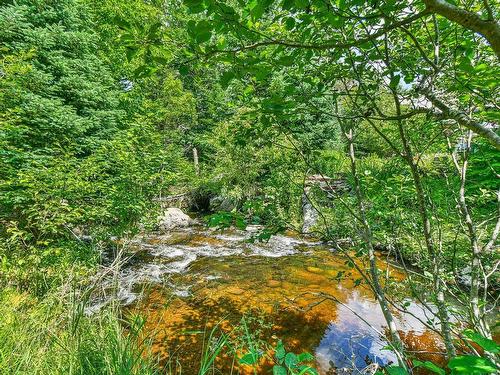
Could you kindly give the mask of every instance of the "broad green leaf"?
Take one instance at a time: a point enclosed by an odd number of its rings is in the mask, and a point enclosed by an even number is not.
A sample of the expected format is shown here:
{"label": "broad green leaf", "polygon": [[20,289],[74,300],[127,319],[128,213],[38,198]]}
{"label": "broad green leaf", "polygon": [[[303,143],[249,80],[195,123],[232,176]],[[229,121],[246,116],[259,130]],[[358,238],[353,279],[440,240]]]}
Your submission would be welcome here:
{"label": "broad green leaf", "polygon": [[318,373],[316,369],[312,367],[303,365],[304,366],[299,366],[299,371],[298,375],[306,375],[304,374],[311,375],[318,375]]}
{"label": "broad green leaf", "polygon": [[239,359],[239,363],[241,364],[252,365],[258,362],[259,358],[259,353],[253,352],[251,352],[246,354],[241,358]]}
{"label": "broad green leaf", "polygon": [[223,87],[223,88],[227,88],[230,82],[235,76],[235,74],[231,71],[227,71],[223,73],[221,77],[220,82]]}
{"label": "broad green leaf", "polygon": [[212,34],[210,33],[212,32],[202,32],[196,35],[196,41],[200,43],[203,43],[209,40],[210,40]]}
{"label": "broad green leaf", "polygon": [[396,89],[400,81],[401,77],[399,74],[394,74],[396,75],[393,75],[390,81],[390,82],[389,86],[394,89]]}
{"label": "broad green leaf", "polygon": [[414,362],[415,367],[421,367],[431,371],[435,373],[440,375],[444,375],[446,374],[445,370],[444,370],[433,363],[429,361],[425,361],[423,362],[416,360]]}
{"label": "broad green leaf", "polygon": [[132,47],[128,46],[125,51],[126,53],[127,60],[130,62],[137,54],[139,50],[139,48],[137,47]]}
{"label": "broad green leaf", "polygon": [[195,38],[197,42],[202,43],[207,41],[211,38],[212,32],[212,25],[208,21],[204,20],[197,22],[193,29],[194,35],[195,33]]}
{"label": "broad green leaf", "polygon": [[273,368],[273,375],[287,375],[287,371],[285,367],[279,365],[275,365]]}
{"label": "broad green leaf", "polygon": [[281,364],[286,354],[286,351],[281,340],[279,341],[278,341],[275,352],[275,356],[277,360],[278,360]]}
{"label": "broad green leaf", "polygon": [[452,374],[488,374],[495,373],[497,370],[496,365],[486,358],[469,355],[465,355],[463,356],[458,356],[454,358],[449,361],[448,366],[452,371]]}
{"label": "broad green leaf", "polygon": [[304,9],[309,5],[309,1],[307,0],[295,0],[295,6],[300,9]]}
{"label": "broad green leaf", "polygon": [[398,366],[390,366],[386,368],[388,375],[408,375],[408,374],[407,370],[402,367]]}
{"label": "broad green leaf", "polygon": [[484,337],[480,334],[469,329],[463,332],[464,335],[472,341],[480,346],[485,350],[487,351],[495,354],[499,352],[499,348],[500,346],[494,341],[490,339]]}
{"label": "broad green leaf", "polygon": [[185,65],[181,65],[183,66],[180,66],[178,70],[180,74],[184,76],[188,74],[189,72],[189,68]]}
{"label": "broad green leaf", "polygon": [[302,353],[297,355],[298,362],[310,361],[314,360],[314,356],[311,354],[307,352]]}
{"label": "broad green leaf", "polygon": [[113,21],[117,25],[121,28],[126,30],[130,30],[132,27],[130,23],[124,19],[118,16],[116,16]]}
{"label": "broad green leaf", "polygon": [[285,364],[288,368],[292,368],[298,363],[298,359],[296,354],[290,352],[286,354],[284,362]]}
{"label": "broad green leaf", "polygon": [[203,11],[204,10],[203,1],[201,0],[184,0],[184,3],[191,13],[199,13]]}

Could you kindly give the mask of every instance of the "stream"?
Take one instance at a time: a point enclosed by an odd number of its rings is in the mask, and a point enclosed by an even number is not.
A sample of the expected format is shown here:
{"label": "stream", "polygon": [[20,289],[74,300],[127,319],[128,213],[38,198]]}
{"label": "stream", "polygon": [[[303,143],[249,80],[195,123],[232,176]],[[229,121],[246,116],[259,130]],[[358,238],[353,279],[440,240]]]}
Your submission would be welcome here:
{"label": "stream", "polygon": [[[121,269],[118,278],[118,296],[126,307],[126,313],[143,316],[146,320],[143,330],[144,338],[151,340],[153,352],[159,355],[163,364],[173,373],[198,374],[202,354],[212,329],[228,332],[241,330],[242,317],[254,337],[272,346],[281,338],[287,349],[296,353],[306,351],[315,355],[315,365],[320,374],[357,373],[371,363],[385,365],[396,362],[394,355],[384,348],[388,345],[380,336],[385,330],[385,322],[378,304],[366,285],[361,282],[360,275],[349,266],[347,257],[336,252],[324,244],[291,235],[275,235],[267,242],[251,242],[254,232],[237,230],[215,231],[200,226],[177,230],[167,234],[145,234],[134,239],[128,246],[133,255]],[[411,314],[394,311],[398,328],[407,347],[418,354],[419,359],[441,362],[443,349],[438,336],[427,329],[416,317],[429,320],[421,306],[411,299],[406,299],[406,308]],[[226,353],[216,359],[216,366],[222,374],[231,373],[254,374],[249,366],[235,364],[233,355]],[[380,266],[396,290],[404,276],[399,270],[380,259]],[[257,373],[269,373],[272,363],[269,359],[260,361]],[[334,297],[325,299],[324,294]]]}

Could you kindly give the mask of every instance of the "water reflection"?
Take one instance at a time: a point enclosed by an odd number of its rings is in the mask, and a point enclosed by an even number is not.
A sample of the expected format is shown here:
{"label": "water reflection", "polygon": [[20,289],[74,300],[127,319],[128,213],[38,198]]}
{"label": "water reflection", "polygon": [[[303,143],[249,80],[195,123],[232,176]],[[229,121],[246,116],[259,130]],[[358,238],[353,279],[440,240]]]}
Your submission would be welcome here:
{"label": "water reflection", "polygon": [[[321,370],[326,372],[332,368],[353,368],[362,369],[373,362],[383,366],[397,361],[395,357],[391,352],[384,349],[387,345],[376,331],[380,332],[384,330],[385,322],[380,312],[380,308],[376,302],[370,301],[360,296],[358,292],[353,292],[345,303],[350,309],[340,304],[337,308],[337,318],[329,324],[315,352],[316,357]],[[355,315],[352,311],[358,314],[366,320],[368,325]]]}
{"label": "water reflection", "polygon": [[[166,236],[148,236],[138,242],[136,252],[142,255],[121,273],[123,289],[137,296],[134,284],[146,279],[154,285],[130,311],[146,317],[146,332],[153,340],[153,349],[165,363],[182,363],[184,373],[196,373],[203,346],[203,335],[191,332],[206,332],[219,323],[222,330],[231,332],[246,312],[255,315],[266,325],[265,329],[257,327],[260,339],[273,346],[278,338],[283,339],[288,348],[296,353],[306,351],[315,353],[320,374],[332,373],[333,368],[364,368],[370,361],[383,365],[396,361],[394,355],[383,348],[387,345],[381,337],[385,329],[385,322],[379,306],[366,286],[357,286],[360,275],[348,266],[345,258],[318,244],[284,236],[273,237],[268,243],[248,243],[249,233],[235,231],[223,234],[195,230]],[[439,340],[418,319],[394,311],[397,325],[409,350],[441,351]],[[418,317],[427,320],[418,304],[409,301],[408,309]],[[217,365],[220,373],[228,373],[228,366],[234,366],[232,360],[221,359]],[[322,299],[316,293],[327,293],[342,303],[337,304],[331,300],[316,304]],[[392,280],[401,280],[404,275],[389,267],[388,274]],[[269,370],[270,363],[262,363],[258,374]],[[239,373],[244,374],[246,369],[239,368]],[[339,271],[345,276],[338,280]],[[365,324],[356,314],[365,319]]]}
{"label": "water reflection", "polygon": [[[386,328],[386,324],[377,302],[362,295],[355,289],[349,295],[345,303],[337,305],[337,315],[335,320],[330,322],[319,344],[315,349],[315,353],[320,369],[325,373],[334,368],[340,369],[344,368],[349,369],[355,368],[361,370],[371,363],[376,363],[382,367],[397,362],[397,358],[391,351],[387,350],[387,343],[383,338]],[[419,304],[408,300],[406,308],[407,312],[403,314],[396,311],[394,315],[397,327],[403,340],[410,351],[420,351],[424,348],[426,353],[419,354],[422,359],[431,360],[436,363],[442,362],[443,347],[438,335],[429,331],[425,324],[428,312]]]}

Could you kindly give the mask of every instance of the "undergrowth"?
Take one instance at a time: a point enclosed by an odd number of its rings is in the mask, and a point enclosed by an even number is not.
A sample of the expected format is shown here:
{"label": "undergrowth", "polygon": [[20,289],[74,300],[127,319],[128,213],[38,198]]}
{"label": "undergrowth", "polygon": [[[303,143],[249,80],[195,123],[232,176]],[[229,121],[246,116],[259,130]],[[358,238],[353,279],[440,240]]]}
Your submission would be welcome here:
{"label": "undergrowth", "polygon": [[141,375],[160,374],[157,361],[148,351],[148,344],[137,346],[137,335],[141,327],[141,322],[121,317],[117,307],[109,306],[95,315],[87,316],[84,312],[82,304],[75,301],[72,296],[57,294],[48,295],[41,301],[27,294],[8,289],[0,292],[0,374],[49,374],[90,375],[95,374],[124,375],[128,374]]}

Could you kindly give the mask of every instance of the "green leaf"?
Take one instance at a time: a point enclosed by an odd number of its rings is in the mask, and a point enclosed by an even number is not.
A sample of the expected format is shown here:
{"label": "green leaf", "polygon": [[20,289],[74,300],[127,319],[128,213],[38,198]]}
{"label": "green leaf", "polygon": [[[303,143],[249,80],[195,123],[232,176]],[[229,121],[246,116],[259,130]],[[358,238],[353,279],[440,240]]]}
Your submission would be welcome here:
{"label": "green leaf", "polygon": [[307,352],[302,353],[297,355],[298,362],[311,361],[315,360],[314,359],[314,356],[311,354]]}
{"label": "green leaf", "polygon": [[201,0],[184,0],[184,3],[191,13],[199,13],[203,11],[204,10],[203,1]]}
{"label": "green leaf", "polygon": [[113,21],[114,21],[114,23],[122,29],[126,30],[130,30],[132,28],[129,22],[122,18],[118,16],[116,16]]}
{"label": "green leaf", "polygon": [[239,217],[238,216],[235,220],[235,225],[238,229],[245,230],[247,226],[246,222],[243,218]]}
{"label": "green leaf", "polygon": [[304,374],[313,375],[318,375],[318,374],[317,370],[309,366],[300,366],[299,369],[300,373],[299,371],[298,375],[306,375]]}
{"label": "green leaf", "polygon": [[295,0],[295,6],[300,9],[304,9],[309,5],[309,1],[307,0]]}
{"label": "green leaf", "polygon": [[153,56],[153,61],[159,64],[163,64],[164,65],[168,64],[170,60],[168,58],[161,56]]}
{"label": "green leaf", "polygon": [[497,370],[496,365],[486,358],[469,355],[465,355],[463,356],[458,356],[454,358],[449,361],[448,366],[452,371],[452,374],[485,374],[495,373]]}
{"label": "green leaf", "polygon": [[281,64],[285,66],[291,66],[294,62],[295,60],[293,56],[289,55],[284,55],[280,57],[279,62]]}
{"label": "green leaf", "polygon": [[200,43],[202,43],[206,42],[210,39],[212,35],[211,32],[201,32],[196,35],[196,41]]}
{"label": "green leaf", "polygon": [[285,367],[279,365],[275,365],[273,368],[273,375],[287,375],[287,371]]}
{"label": "green leaf", "polygon": [[270,0],[252,0],[248,5],[248,9],[250,9],[250,16],[251,14],[253,20],[256,21],[261,18],[264,13],[267,9],[272,3],[274,1]]}
{"label": "green leaf", "polygon": [[139,48],[137,47],[132,47],[128,46],[130,47],[126,47],[126,53],[127,61],[129,61],[130,62],[137,54],[139,50]]}
{"label": "green leaf", "polygon": [[431,371],[440,375],[444,375],[446,374],[445,370],[444,370],[433,363],[429,361],[425,361],[423,362],[416,360],[412,363],[414,363],[415,367],[421,367]]}
{"label": "green leaf", "polygon": [[135,69],[133,73],[135,78],[141,78],[149,76],[153,71],[153,69],[152,68],[145,65],[142,65]]}
{"label": "green leaf", "polygon": [[240,364],[251,365],[256,364],[259,359],[259,353],[253,352],[249,352],[251,353],[248,353],[238,360]]}
{"label": "green leaf", "polygon": [[464,336],[465,336],[475,343],[482,347],[485,350],[491,353],[497,354],[499,351],[500,346],[494,341],[490,339],[484,337],[480,334],[469,329],[463,332]]}
{"label": "green leaf", "polygon": [[220,82],[223,87],[223,88],[227,88],[230,82],[235,76],[235,74],[231,71],[227,71],[223,73],[220,79]]}
{"label": "green leaf", "polygon": [[279,340],[277,344],[275,352],[275,356],[278,361],[278,362],[282,363],[283,360],[286,354],[286,351],[281,340]]}
{"label": "green leaf", "polygon": [[390,82],[389,86],[394,89],[396,89],[400,81],[401,77],[399,74],[394,74],[396,75],[393,75],[390,81]]}
{"label": "green leaf", "polygon": [[160,23],[156,23],[152,25],[151,25],[149,29],[148,37],[151,39],[153,39],[158,36],[157,35],[158,30],[161,28],[162,24]]}
{"label": "green leaf", "polygon": [[290,352],[286,354],[284,362],[285,364],[288,368],[292,368],[299,362],[296,354]]}
{"label": "green leaf", "polygon": [[390,375],[408,375],[408,374],[407,370],[402,367],[398,366],[390,366],[386,368],[387,373]]}
{"label": "green leaf", "polygon": [[197,42],[202,43],[207,41],[211,38],[212,32],[212,26],[208,21],[204,20],[202,20],[195,25],[193,29],[194,35],[195,33],[195,38]]}

